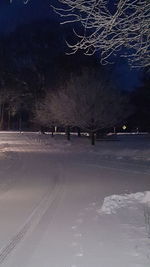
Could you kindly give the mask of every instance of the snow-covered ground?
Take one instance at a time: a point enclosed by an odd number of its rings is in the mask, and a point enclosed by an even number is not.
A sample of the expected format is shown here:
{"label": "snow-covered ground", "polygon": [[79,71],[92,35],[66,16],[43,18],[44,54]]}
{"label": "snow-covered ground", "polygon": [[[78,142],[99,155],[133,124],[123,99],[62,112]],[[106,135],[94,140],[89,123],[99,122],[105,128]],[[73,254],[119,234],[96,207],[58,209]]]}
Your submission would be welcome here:
{"label": "snow-covered ground", "polygon": [[119,135],[114,139],[112,135],[105,141],[98,141],[96,146],[92,147],[87,138],[72,137],[71,142],[66,141],[64,136],[58,135],[53,138],[48,134],[42,135],[35,133],[0,132],[0,266],[11,267],[135,267],[150,267],[150,135]]}

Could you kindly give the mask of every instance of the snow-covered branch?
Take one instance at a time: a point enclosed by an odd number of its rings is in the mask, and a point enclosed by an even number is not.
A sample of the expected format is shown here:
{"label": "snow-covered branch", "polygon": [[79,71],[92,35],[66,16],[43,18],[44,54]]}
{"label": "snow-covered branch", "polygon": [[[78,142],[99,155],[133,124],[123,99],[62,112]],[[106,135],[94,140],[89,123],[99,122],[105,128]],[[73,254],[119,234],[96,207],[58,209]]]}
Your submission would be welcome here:
{"label": "snow-covered branch", "polygon": [[130,64],[135,67],[149,67],[150,63],[150,2],[147,0],[120,0],[116,1],[104,0],[58,0],[61,4],[61,8],[52,7],[65,21],[61,23],[69,23],[80,22],[83,28],[82,34],[75,33],[78,38],[78,42],[72,45],[69,45],[73,53],[80,49],[84,50],[85,54],[91,55],[98,51],[101,53],[101,62],[104,64],[108,62],[111,56],[116,54],[117,50],[123,56],[127,57]]}
{"label": "snow-covered branch", "polygon": [[130,112],[126,110],[126,104],[125,99],[117,89],[109,82],[105,76],[105,73],[101,73],[86,69],[82,73],[80,76],[73,75],[67,84],[65,88],[59,91],[51,97],[51,112],[55,118],[63,125],[76,126],[91,133],[95,133],[99,129],[109,128],[114,126],[128,116],[128,112]]}

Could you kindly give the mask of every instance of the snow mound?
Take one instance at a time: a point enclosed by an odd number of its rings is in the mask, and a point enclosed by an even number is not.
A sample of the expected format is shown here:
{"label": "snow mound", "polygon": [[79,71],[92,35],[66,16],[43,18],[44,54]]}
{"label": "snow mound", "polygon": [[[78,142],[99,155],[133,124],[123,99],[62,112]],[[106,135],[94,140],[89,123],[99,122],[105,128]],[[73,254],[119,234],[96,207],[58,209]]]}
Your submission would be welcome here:
{"label": "snow mound", "polygon": [[140,192],[128,194],[118,195],[113,195],[105,197],[104,200],[103,204],[100,210],[98,210],[98,213],[103,214],[115,214],[119,208],[126,207],[130,204],[144,203],[150,207],[150,191],[145,191],[147,192]]}
{"label": "snow mound", "polygon": [[142,203],[145,203],[150,206],[150,191],[147,191],[144,196],[143,201],[142,199]]}

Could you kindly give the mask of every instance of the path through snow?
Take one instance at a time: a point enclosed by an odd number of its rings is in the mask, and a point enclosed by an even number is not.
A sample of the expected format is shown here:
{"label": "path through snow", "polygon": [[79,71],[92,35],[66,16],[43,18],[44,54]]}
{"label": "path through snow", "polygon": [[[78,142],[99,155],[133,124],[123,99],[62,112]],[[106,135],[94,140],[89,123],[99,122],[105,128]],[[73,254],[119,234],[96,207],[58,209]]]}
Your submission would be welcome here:
{"label": "path through snow", "polygon": [[53,139],[49,136],[41,136],[36,133],[0,133],[0,139],[0,233],[0,265],[7,267],[99,267],[150,267],[150,241],[148,233],[148,218],[143,202],[149,203],[148,192],[150,185],[150,167],[148,161],[135,163],[135,161],[121,160],[116,157],[102,157],[97,147],[95,151],[89,146],[84,147],[81,140],[80,145],[68,144],[61,139]]}

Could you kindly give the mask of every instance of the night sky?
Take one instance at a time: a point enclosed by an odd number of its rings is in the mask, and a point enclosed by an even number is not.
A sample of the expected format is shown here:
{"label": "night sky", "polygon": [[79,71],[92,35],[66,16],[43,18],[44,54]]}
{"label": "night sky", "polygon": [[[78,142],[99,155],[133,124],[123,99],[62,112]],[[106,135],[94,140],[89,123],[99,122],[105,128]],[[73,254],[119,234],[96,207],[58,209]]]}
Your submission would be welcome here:
{"label": "night sky", "polygon": [[[22,0],[13,0],[12,4],[9,3],[9,0],[1,0],[0,3],[0,31],[2,32],[6,32],[8,33],[15,30],[17,26],[28,23],[35,20],[45,18],[53,18],[59,21],[59,17],[52,11],[50,5],[51,4],[57,1],[47,0],[30,0],[28,4],[24,5]],[[131,90],[139,85],[139,81],[140,71],[138,70],[130,70],[129,66],[124,61],[120,60],[116,71],[116,78],[119,82],[122,88],[127,90]]]}
{"label": "night sky", "polygon": [[45,18],[51,16],[55,16],[50,7],[50,1],[48,0],[35,0],[29,1],[27,5],[23,5],[23,0],[13,0],[12,4],[9,3],[9,0],[1,0],[0,3],[0,30],[3,31],[7,31],[7,32],[15,30],[16,26],[27,23],[38,18]]}

